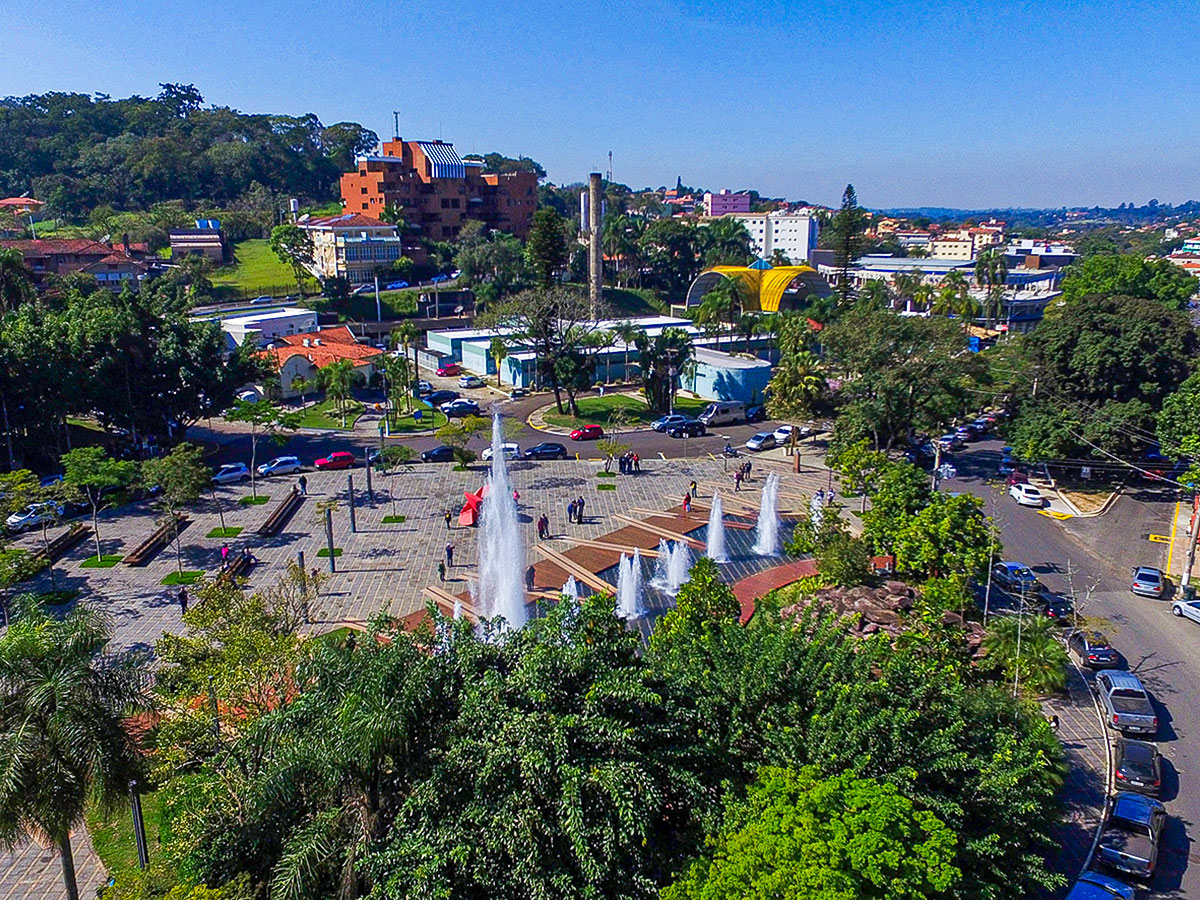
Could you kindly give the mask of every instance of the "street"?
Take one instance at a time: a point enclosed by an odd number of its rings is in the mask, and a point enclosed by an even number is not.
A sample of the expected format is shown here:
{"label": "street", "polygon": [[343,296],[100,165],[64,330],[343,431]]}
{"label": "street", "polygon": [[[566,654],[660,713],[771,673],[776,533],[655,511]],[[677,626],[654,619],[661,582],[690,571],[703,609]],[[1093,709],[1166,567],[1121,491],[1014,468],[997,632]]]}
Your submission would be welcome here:
{"label": "street", "polygon": [[[1123,656],[1127,668],[1139,676],[1152,694],[1161,725],[1157,738],[1164,760],[1162,799],[1170,816],[1150,893],[1157,897],[1200,897],[1200,867],[1191,867],[1194,824],[1200,820],[1200,780],[1190,761],[1200,753],[1200,704],[1194,690],[1200,669],[1200,626],[1171,615],[1169,600],[1153,600],[1133,595],[1129,589],[1130,569],[1137,564],[1166,568],[1168,554],[1185,552],[1185,535],[1177,534],[1174,545],[1147,540],[1148,533],[1171,534],[1176,498],[1173,491],[1134,485],[1102,516],[1061,521],[1013,503],[995,477],[1004,442],[993,439],[975,444],[951,457],[959,476],[942,484],[943,490],[968,492],[985,499],[986,509],[1000,527],[1005,559],[1027,563],[1050,589],[1066,593],[1073,584],[1081,614],[1104,622],[1100,626]],[[1089,600],[1082,599],[1094,583]]]}

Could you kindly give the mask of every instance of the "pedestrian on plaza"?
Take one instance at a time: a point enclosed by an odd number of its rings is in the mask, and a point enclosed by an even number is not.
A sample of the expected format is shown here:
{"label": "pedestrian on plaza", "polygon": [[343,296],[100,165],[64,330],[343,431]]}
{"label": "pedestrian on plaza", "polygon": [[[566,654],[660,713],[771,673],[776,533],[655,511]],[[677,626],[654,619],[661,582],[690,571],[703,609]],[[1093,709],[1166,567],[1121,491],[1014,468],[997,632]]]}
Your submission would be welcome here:
{"label": "pedestrian on plaza", "polygon": [[749,480],[751,475],[752,465],[751,461],[747,460],[745,464],[745,476],[746,480]]}
{"label": "pedestrian on plaza", "polygon": [[691,504],[691,497],[689,493],[685,493],[682,506],[684,515],[690,514]]}
{"label": "pedestrian on plaza", "polygon": [[567,510],[568,514],[568,522],[574,522],[576,517],[576,501],[572,500],[568,504]]}
{"label": "pedestrian on plaza", "polygon": [[695,498],[698,496],[698,489],[696,481],[692,480],[689,484],[689,492],[692,497]]}
{"label": "pedestrian on plaza", "polygon": [[525,576],[526,588],[530,591],[534,590],[535,580],[535,572],[534,567],[531,565],[526,568]]}
{"label": "pedestrian on plaza", "polygon": [[447,531],[451,529],[451,523],[452,515],[451,511],[447,510],[444,514],[444,520]]}
{"label": "pedestrian on plaza", "polygon": [[815,497],[820,505],[824,505],[825,498],[824,489],[820,489],[816,492]]}
{"label": "pedestrian on plaza", "polygon": [[186,586],[181,586],[178,595],[178,600],[181,610],[181,615],[187,614],[189,598]]}
{"label": "pedestrian on plaza", "polygon": [[437,569],[440,581],[445,583],[446,567],[445,562],[439,561]]}
{"label": "pedestrian on plaza", "polygon": [[578,524],[584,524],[584,516],[585,500],[581,495],[576,502],[577,506]]}
{"label": "pedestrian on plaza", "polygon": [[634,453],[633,457],[633,461],[634,471],[640,472],[640,454]]}
{"label": "pedestrian on plaza", "polygon": [[455,548],[454,543],[447,543],[445,547],[445,554],[447,566],[452,567],[453,565],[453,556]]}
{"label": "pedestrian on plaza", "polygon": [[627,455],[623,455],[618,458],[619,474],[627,474]]}
{"label": "pedestrian on plaza", "polygon": [[220,551],[221,558],[223,566],[227,563],[230,551],[228,544],[226,543],[221,546]]}
{"label": "pedestrian on plaza", "polygon": [[519,503],[520,497],[519,493],[514,487],[513,493],[513,497],[514,503]]}
{"label": "pedestrian on plaza", "polygon": [[308,483],[306,475],[301,475],[298,481],[300,492],[302,496],[307,496],[307,487]]}
{"label": "pedestrian on plaza", "polygon": [[835,493],[831,488],[826,495],[826,500],[827,506],[832,507],[834,503]]}
{"label": "pedestrian on plaza", "polygon": [[734,471],[735,491],[740,491],[742,479],[744,474],[744,469],[740,468]]}

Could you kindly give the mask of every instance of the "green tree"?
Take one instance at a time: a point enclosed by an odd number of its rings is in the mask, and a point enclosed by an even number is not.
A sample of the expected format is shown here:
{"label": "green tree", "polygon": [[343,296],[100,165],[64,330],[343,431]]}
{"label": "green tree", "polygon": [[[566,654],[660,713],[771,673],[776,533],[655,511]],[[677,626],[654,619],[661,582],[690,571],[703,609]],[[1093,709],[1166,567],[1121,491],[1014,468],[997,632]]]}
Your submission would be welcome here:
{"label": "green tree", "polygon": [[700,272],[701,261],[699,228],[676,217],[655,219],[645,229],[638,239],[639,253],[655,285],[659,287],[671,298],[682,299],[691,283]]}
{"label": "green tree", "polygon": [[252,496],[257,497],[256,485],[257,473],[257,443],[261,437],[265,437],[280,445],[286,442],[288,433],[294,432],[298,429],[301,416],[295,412],[287,412],[277,404],[265,398],[254,400],[239,400],[222,415],[228,421],[249,425],[251,441],[251,461],[250,468]]}
{"label": "green tree", "polygon": [[508,357],[508,343],[502,336],[496,336],[491,339],[489,346],[490,354],[496,366],[496,371],[497,387],[500,388],[502,381],[502,367],[503,361]]}
{"label": "green tree", "polygon": [[112,491],[130,484],[137,475],[137,464],[131,461],[116,460],[108,456],[102,447],[88,446],[73,449],[61,457],[65,482],[75,488],[87,498],[92,518],[93,533],[98,561],[102,555],[98,522],[98,512],[107,505],[105,497],[113,497]]}
{"label": "green tree", "polygon": [[544,207],[534,213],[525,247],[525,262],[534,274],[537,285],[543,288],[550,288],[555,284],[557,275],[566,265],[569,251],[565,220],[552,208]]}
{"label": "green tree", "polygon": [[983,500],[965,493],[955,496],[937,492],[931,495],[929,503],[906,522],[895,536],[893,543],[897,571],[904,574],[938,577],[954,574],[976,576],[985,572],[993,554],[991,530],[988,519],[982,514]]}
{"label": "green tree", "polygon": [[83,819],[85,804],[97,800],[110,809],[127,796],[127,783],[138,767],[137,754],[124,718],[141,704],[139,671],[112,659],[101,663],[98,656],[108,642],[108,631],[98,611],[79,604],[61,619],[48,615],[33,596],[24,599],[0,640],[0,744],[5,762],[5,777],[0,780],[0,843],[10,848],[26,839],[47,840],[59,854],[67,900],[79,900],[70,833]]}
{"label": "green tree", "polygon": [[610,472],[612,463],[615,458],[624,454],[631,449],[631,445],[620,441],[614,436],[607,436],[596,442],[596,446],[598,451],[604,455],[604,472]]}
{"label": "green tree", "polygon": [[614,336],[622,342],[624,350],[623,382],[629,381],[630,372],[629,363],[629,352],[631,347],[636,347],[639,335],[643,333],[645,329],[629,320],[624,320],[613,327],[612,332]]}
{"label": "green tree", "polygon": [[847,305],[852,297],[852,286],[850,281],[849,272],[855,261],[865,249],[865,233],[867,225],[867,215],[858,205],[856,192],[852,184],[848,184],[844,190],[840,209],[833,217],[831,222],[832,242],[834,253],[834,264],[840,272],[836,289],[842,305]]}
{"label": "green tree", "polygon": [[882,279],[868,279],[858,293],[856,305],[868,309],[886,309],[890,307],[892,299],[887,283]]}
{"label": "green tree", "polygon": [[33,273],[26,267],[22,253],[18,249],[0,248],[0,313],[6,312],[34,299],[37,295],[33,282]]}
{"label": "green tree", "polygon": [[709,268],[720,265],[746,266],[754,261],[751,236],[745,225],[740,219],[732,217],[721,217],[710,221],[706,226],[698,229],[698,240],[703,256],[705,266]]}
{"label": "green tree", "polygon": [[295,225],[283,224],[272,229],[270,240],[270,248],[280,260],[291,268],[301,297],[304,297],[304,280],[314,262],[314,249],[311,236],[306,230]]}
{"label": "green tree", "polygon": [[990,324],[994,324],[1001,314],[1003,298],[1008,276],[1008,270],[1003,248],[989,248],[982,251],[977,257],[974,273],[976,284],[986,289],[985,314]]}
{"label": "green tree", "polygon": [[197,501],[210,482],[210,469],[203,461],[203,451],[197,447],[184,442],[174,447],[170,454],[146,461],[142,466],[142,480],[148,486],[156,486],[160,489],[156,496],[156,501],[172,525],[173,536],[177,552],[177,571],[182,575],[182,553],[179,532],[179,515],[184,507]]}
{"label": "green tree", "polygon": [[[848,587],[853,587],[865,583],[869,574],[870,555],[867,543],[861,538],[854,537],[840,529],[823,536],[815,549],[814,556],[821,580],[827,584]],[[823,517],[822,526],[825,522]]]}
{"label": "green tree", "polygon": [[720,336],[723,329],[734,322],[744,305],[744,289],[740,279],[735,277],[727,277],[722,279],[704,295],[695,314],[695,321],[700,324],[713,326],[717,339],[717,346],[720,347]]}
{"label": "green tree", "polygon": [[333,400],[342,420],[342,427],[346,425],[346,416],[354,387],[360,377],[355,370],[353,361],[346,359],[339,359],[322,368],[318,372],[318,380],[329,398]]}
{"label": "green tree", "polygon": [[480,416],[466,416],[461,418],[450,420],[435,432],[435,436],[444,444],[451,448],[458,466],[466,467],[477,458],[475,453],[466,446],[472,438],[484,432],[488,427],[488,422]]}
{"label": "green tree", "polygon": [[1044,616],[1019,614],[993,617],[984,638],[988,665],[1000,673],[1014,685],[1014,690],[1022,687],[1035,694],[1044,695],[1060,691],[1065,687],[1069,662],[1065,649],[1057,634],[1057,622]]}
{"label": "green tree", "polygon": [[399,412],[399,408],[402,400],[406,412],[412,413],[413,392],[412,387],[413,380],[409,361],[406,356],[389,356],[382,357],[381,364],[386,380],[386,395],[390,408],[388,413],[393,419]]}
{"label": "green tree", "polygon": [[849,496],[861,496],[860,513],[865,512],[867,498],[875,492],[879,485],[881,476],[889,464],[885,453],[871,450],[866,440],[862,440],[839,452],[831,462],[838,474],[843,491]]}
{"label": "green tree", "polygon": [[652,338],[644,331],[638,335],[637,341],[644,393],[652,411],[663,413],[669,412],[672,407],[678,377],[693,364],[695,349],[691,337],[685,330],[678,328],[665,328]]}
{"label": "green tree", "polygon": [[824,779],[814,767],[798,771],[765,766],[743,804],[734,808],[715,840],[712,859],[698,862],[675,884],[662,891],[663,900],[736,900],[748,897],[803,897],[818,900],[859,900],[903,898],[922,900],[945,897],[963,875],[954,864],[958,837],[931,811],[922,810],[890,784],[848,773]]}
{"label": "green tree", "polygon": [[1069,305],[1096,295],[1120,295],[1158,302],[1170,309],[1185,310],[1189,301],[1200,288],[1200,280],[1166,259],[1148,259],[1136,254],[1120,255],[1094,255],[1071,265],[1065,271],[1062,283],[1063,299]]}
{"label": "green tree", "polygon": [[862,514],[864,529],[863,534],[877,554],[891,554],[898,536],[914,516],[929,504],[932,494],[929,479],[923,471],[908,463],[889,461],[874,477],[874,482],[869,493],[871,507]]}

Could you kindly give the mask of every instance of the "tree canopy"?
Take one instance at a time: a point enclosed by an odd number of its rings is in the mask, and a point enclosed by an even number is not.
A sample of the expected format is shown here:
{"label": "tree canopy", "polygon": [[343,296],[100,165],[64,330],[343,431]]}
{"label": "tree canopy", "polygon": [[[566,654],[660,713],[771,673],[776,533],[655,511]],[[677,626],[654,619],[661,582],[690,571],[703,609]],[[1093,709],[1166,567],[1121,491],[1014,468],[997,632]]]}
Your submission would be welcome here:
{"label": "tree canopy", "polygon": [[1094,295],[1117,295],[1156,301],[1171,309],[1186,309],[1188,301],[1200,288],[1200,280],[1168,260],[1147,259],[1138,254],[1110,255],[1104,254],[1090,256],[1068,267],[1062,281],[1063,299],[1069,304]]}

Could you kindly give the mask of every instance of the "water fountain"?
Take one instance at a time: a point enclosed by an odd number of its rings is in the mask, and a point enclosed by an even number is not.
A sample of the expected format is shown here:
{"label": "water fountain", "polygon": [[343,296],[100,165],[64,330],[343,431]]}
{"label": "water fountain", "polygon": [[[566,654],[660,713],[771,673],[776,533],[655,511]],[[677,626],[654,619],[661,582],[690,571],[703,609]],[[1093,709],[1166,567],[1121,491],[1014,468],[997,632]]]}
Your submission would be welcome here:
{"label": "water fountain", "polygon": [[722,503],[719,493],[714,492],[708,521],[706,554],[717,563],[729,562],[725,547],[725,530]]}
{"label": "water fountain", "polygon": [[562,588],[560,593],[573,600],[579,599],[580,594],[578,582],[573,575],[568,577]]}
{"label": "water fountain", "polygon": [[778,496],[780,481],[778,473],[771,473],[768,477],[763,489],[759,513],[755,530],[756,537],[752,552],[761,556],[778,556],[780,552],[780,541],[779,537],[780,523],[778,512]]}
{"label": "water fountain", "polygon": [[525,553],[512,486],[509,481],[503,448],[503,439],[500,416],[496,413],[493,422],[491,466],[487,492],[482,504],[482,520],[479,544],[479,577],[476,593],[477,606],[485,618],[503,617],[510,629],[520,629],[526,622],[526,614],[523,578],[525,567]]}
{"label": "water fountain", "polygon": [[818,496],[814,495],[810,502],[810,516],[812,527],[816,533],[822,527],[824,503]]}
{"label": "water fountain", "polygon": [[642,569],[639,551],[635,548],[632,560],[622,552],[618,570],[617,599],[617,614],[624,619],[636,619],[646,614],[643,602]]}
{"label": "water fountain", "polygon": [[682,585],[687,580],[692,561],[692,554],[685,542],[669,542],[664,539],[659,544],[654,577],[651,582],[652,586],[666,594],[674,596]]}

